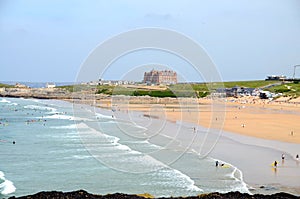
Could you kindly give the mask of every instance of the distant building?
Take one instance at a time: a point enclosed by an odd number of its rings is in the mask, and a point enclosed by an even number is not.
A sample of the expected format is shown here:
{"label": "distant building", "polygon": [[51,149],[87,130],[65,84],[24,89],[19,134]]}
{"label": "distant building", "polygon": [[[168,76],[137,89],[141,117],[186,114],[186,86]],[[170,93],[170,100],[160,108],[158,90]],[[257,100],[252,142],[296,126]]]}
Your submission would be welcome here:
{"label": "distant building", "polygon": [[116,85],[114,86],[121,85],[133,85],[137,83],[133,81],[123,80],[105,80],[99,79],[99,81],[91,82],[87,84],[92,85]]}
{"label": "distant building", "polygon": [[145,72],[144,74],[144,78],[143,82],[149,84],[176,84],[177,82],[177,74],[175,71],[169,70],[158,71],[153,69],[149,72]]}
{"label": "distant building", "polygon": [[268,77],[264,80],[269,81],[273,80],[274,82],[274,80],[277,81],[284,81],[286,78],[286,76],[282,75],[269,75],[271,76],[266,76]]}
{"label": "distant building", "polygon": [[257,89],[253,88],[248,88],[236,86],[235,87],[229,88],[220,88],[216,89],[216,94],[223,96],[230,97],[247,96],[253,96],[257,95]]}
{"label": "distant building", "polygon": [[16,83],[15,86],[17,88],[27,88],[29,87],[25,85],[20,83]]}
{"label": "distant building", "polygon": [[46,83],[46,88],[55,88],[57,86],[53,83]]}

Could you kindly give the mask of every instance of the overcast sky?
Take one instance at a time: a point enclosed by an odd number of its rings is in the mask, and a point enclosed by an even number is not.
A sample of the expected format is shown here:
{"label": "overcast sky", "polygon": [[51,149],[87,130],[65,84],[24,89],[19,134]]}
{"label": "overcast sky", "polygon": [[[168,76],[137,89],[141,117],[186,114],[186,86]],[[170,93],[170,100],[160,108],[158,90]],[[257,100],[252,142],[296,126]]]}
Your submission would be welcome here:
{"label": "overcast sky", "polygon": [[[35,0],[0,0],[0,81],[43,81],[67,82],[75,81],[81,66],[95,48],[105,41],[121,33],[139,28],[150,27],[163,28],[176,31],[194,40],[203,48],[214,63],[223,80],[250,80],[263,79],[268,75],[274,74],[292,76],[293,66],[300,63],[300,0],[181,0],[149,0],[117,0],[113,1],[89,0],[85,1],[67,0],[47,0],[43,1]],[[113,64],[101,78],[108,79],[118,79],[126,77],[135,80],[141,80],[143,70],[137,70],[135,75],[127,75],[128,71],[141,66],[147,66],[144,70],[149,70],[157,65],[167,65],[170,69],[174,69],[188,81],[200,81],[199,77],[192,72],[185,61],[165,53],[147,51],[143,53],[139,52],[127,57],[125,56]],[[300,70],[296,75],[300,77]]]}

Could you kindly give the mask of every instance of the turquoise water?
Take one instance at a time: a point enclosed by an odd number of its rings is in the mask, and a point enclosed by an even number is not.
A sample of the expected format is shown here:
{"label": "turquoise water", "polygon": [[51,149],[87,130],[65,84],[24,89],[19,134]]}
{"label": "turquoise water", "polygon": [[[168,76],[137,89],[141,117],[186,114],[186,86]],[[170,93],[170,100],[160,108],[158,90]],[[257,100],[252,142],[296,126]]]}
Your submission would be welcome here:
{"label": "turquoise water", "polygon": [[[0,190],[1,196],[20,196],[47,190],[54,190],[69,191],[83,189],[93,193],[103,194],[119,192],[128,193],[149,193],[156,196],[179,196],[196,195],[200,193],[217,191],[222,192],[235,191],[248,192],[242,179],[242,173],[236,168],[232,166],[226,169],[219,169],[214,166],[215,159],[207,158],[199,158],[196,152],[188,150],[183,150],[167,137],[157,134],[150,139],[142,133],[150,127],[137,125],[125,119],[120,119],[113,117],[111,112],[106,110],[98,110],[85,106],[78,106],[75,110],[72,104],[66,102],[46,100],[0,98]],[[136,113],[136,120],[147,120]],[[176,124],[170,124],[170,128],[177,128]],[[172,145],[165,146],[164,141],[172,143]]]}

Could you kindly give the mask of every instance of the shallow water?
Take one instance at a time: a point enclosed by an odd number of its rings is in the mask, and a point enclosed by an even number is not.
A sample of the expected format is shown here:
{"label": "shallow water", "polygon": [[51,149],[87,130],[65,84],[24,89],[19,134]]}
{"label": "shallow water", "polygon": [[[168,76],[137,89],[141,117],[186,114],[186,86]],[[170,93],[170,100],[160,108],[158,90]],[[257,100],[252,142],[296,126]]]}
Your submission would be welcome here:
{"label": "shallow water", "polygon": [[[177,196],[196,195],[200,193],[213,191],[226,192],[233,190],[249,192],[241,178],[242,174],[238,169],[231,165],[230,168],[215,168],[215,160],[208,158],[199,158],[198,154],[188,149],[177,141],[167,136],[163,131],[181,131],[178,133],[184,133],[191,130],[181,125],[180,129],[175,123],[168,123],[163,126],[156,125],[161,121],[151,121],[151,125],[139,125],[129,121],[124,117],[111,117],[112,113],[107,110],[95,110],[87,106],[75,105],[62,101],[0,98],[0,116],[1,120],[0,129],[0,146],[1,150],[0,157],[0,169],[4,174],[0,178],[0,192],[6,196],[18,196],[30,194],[46,190],[56,190],[67,191],[83,189],[93,193],[105,194],[117,192],[130,193],[142,193],[147,192],[156,196]],[[141,117],[137,112],[130,121],[140,121],[149,124],[149,119]]]}

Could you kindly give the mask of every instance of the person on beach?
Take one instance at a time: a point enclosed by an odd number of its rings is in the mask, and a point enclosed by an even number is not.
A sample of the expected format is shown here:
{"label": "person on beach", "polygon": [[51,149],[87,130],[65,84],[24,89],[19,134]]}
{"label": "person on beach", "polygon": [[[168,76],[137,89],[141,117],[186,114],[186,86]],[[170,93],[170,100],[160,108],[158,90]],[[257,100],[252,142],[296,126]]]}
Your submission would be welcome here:
{"label": "person on beach", "polygon": [[296,160],[299,161],[299,155],[297,153],[296,158]]}
{"label": "person on beach", "polygon": [[218,159],[215,163],[215,166],[218,167],[219,165],[219,163]]}
{"label": "person on beach", "polygon": [[276,160],[274,163],[274,167],[277,168],[277,164],[278,164]]}
{"label": "person on beach", "polygon": [[282,154],[281,158],[282,160],[283,162],[285,158],[285,154]]}

